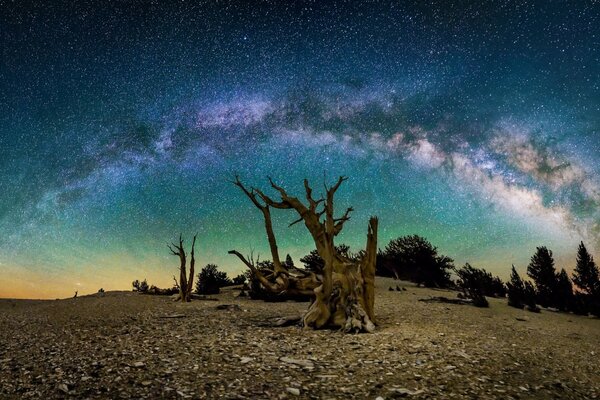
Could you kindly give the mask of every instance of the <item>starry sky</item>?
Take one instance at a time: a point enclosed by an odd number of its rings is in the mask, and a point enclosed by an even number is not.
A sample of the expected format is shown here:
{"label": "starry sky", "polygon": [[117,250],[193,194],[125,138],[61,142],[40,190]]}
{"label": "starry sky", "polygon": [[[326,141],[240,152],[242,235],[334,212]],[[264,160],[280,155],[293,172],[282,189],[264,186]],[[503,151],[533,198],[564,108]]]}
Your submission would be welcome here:
{"label": "starry sky", "polygon": [[[513,262],[522,274],[536,246],[546,245],[554,251],[558,267],[573,268],[577,243],[583,240],[594,255],[600,256],[600,4],[596,1],[261,1],[0,1],[0,297],[53,298],[113,289],[129,289],[131,280],[145,278],[160,286],[169,286],[178,264],[165,245],[181,232],[187,238],[198,232],[197,263],[215,263],[233,275],[244,270],[237,259],[226,254],[232,248],[269,258],[262,216],[230,181],[238,173],[246,184],[268,188],[267,175],[294,193],[302,196],[302,179],[308,177],[317,191],[341,174],[350,177],[338,192],[338,210],[353,206],[356,210],[338,240],[357,250],[364,246],[368,216],[380,216],[380,247],[399,235],[424,235],[460,265],[467,261],[507,278]],[[284,211],[274,214],[281,253],[297,260],[314,247],[303,226],[286,227],[296,216]]]}

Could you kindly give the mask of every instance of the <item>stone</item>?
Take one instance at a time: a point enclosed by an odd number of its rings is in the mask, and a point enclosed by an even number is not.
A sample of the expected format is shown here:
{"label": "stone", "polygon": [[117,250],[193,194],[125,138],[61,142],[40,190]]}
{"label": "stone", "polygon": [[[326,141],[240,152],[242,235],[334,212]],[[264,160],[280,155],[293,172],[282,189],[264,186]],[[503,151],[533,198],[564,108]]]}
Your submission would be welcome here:
{"label": "stone", "polygon": [[63,383],[61,384],[59,384],[57,388],[58,390],[67,394],[69,393],[69,389],[67,385]]}
{"label": "stone", "polygon": [[314,368],[314,364],[313,362],[309,360],[295,359],[287,357],[280,357],[279,360],[285,363],[290,364],[297,365],[308,369],[312,369]]}
{"label": "stone", "polygon": [[300,395],[300,390],[298,388],[288,387],[287,389],[286,387],[286,392],[287,392],[293,395],[298,396]]}

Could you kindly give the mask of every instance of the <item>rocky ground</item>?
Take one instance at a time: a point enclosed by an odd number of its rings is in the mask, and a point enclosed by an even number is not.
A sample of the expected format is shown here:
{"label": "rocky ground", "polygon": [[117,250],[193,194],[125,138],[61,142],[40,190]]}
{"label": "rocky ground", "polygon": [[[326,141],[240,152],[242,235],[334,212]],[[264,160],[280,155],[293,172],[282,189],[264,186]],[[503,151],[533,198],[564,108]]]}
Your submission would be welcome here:
{"label": "rocky ground", "polygon": [[[418,288],[402,282],[407,291],[387,291],[399,282],[379,278],[376,305],[379,326],[376,333],[353,335],[330,331],[306,331],[296,327],[275,328],[269,325],[273,318],[298,314],[307,308],[307,303],[267,303],[236,297],[237,292],[228,290],[217,296],[218,301],[197,301],[187,304],[174,303],[165,297],[139,295],[131,292],[116,292],[57,301],[0,300],[0,399],[40,398],[115,399],[121,398],[332,399],[454,398],[483,399],[569,399],[600,398],[600,320],[548,311],[536,314],[507,307],[505,299],[491,299],[489,309],[479,309],[471,306],[419,302],[430,296],[455,297],[455,293]],[[217,305],[238,305],[218,310]]]}

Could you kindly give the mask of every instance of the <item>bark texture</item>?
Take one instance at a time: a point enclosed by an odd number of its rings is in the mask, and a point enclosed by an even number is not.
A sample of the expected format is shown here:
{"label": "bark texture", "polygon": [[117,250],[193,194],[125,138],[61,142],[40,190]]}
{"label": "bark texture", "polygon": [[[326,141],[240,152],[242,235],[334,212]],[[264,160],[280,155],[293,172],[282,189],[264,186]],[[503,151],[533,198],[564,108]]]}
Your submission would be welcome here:
{"label": "bark texture", "polygon": [[[271,186],[279,195],[277,201],[256,188],[246,188],[237,176],[234,182],[262,213],[273,262],[273,270],[266,275],[258,269],[252,257],[247,258],[234,249],[228,252],[237,256],[253,273],[265,289],[274,293],[293,295],[307,294],[313,296],[313,300],[303,319],[303,324],[307,328],[337,327],[347,332],[371,332],[375,329],[374,302],[374,281],[377,250],[377,231],[378,221],[376,217],[371,217],[368,228],[366,248],[357,259],[351,259],[340,254],[335,248],[334,239],[342,230],[345,223],[350,219],[351,207],[347,209],[341,217],[334,217],[334,195],[346,178],[341,176],[333,186],[325,186],[325,194],[323,198],[315,199],[308,181],[304,180],[306,203],[295,197],[291,196],[282,188],[269,179]],[[287,268],[280,260],[277,243],[272,224],[271,209],[289,209],[295,211],[299,217],[291,225],[303,222],[312,237],[319,255],[324,261],[323,274],[317,274],[296,268]]]}

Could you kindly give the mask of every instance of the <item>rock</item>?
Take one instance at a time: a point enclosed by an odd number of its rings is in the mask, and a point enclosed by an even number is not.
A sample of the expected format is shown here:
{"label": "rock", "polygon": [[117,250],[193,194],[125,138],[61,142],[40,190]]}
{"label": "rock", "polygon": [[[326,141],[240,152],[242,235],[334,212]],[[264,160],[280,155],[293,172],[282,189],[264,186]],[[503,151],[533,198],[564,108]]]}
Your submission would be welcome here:
{"label": "rock", "polygon": [[309,369],[313,369],[314,368],[314,364],[313,362],[309,360],[295,359],[287,357],[282,357],[278,359],[284,363],[296,365]]}
{"label": "rock", "polygon": [[388,390],[393,393],[394,397],[405,397],[409,395],[412,395],[413,392],[411,390],[404,388],[393,388]]}
{"label": "rock", "polygon": [[242,364],[246,364],[252,361],[253,359],[249,357],[241,357],[240,362]]}
{"label": "rock", "polygon": [[140,383],[144,386],[150,386],[152,383],[152,381],[146,380],[147,381],[143,381]]}
{"label": "rock", "polygon": [[394,397],[404,397],[418,395],[424,393],[424,390],[417,390],[413,391],[405,388],[392,388],[388,390],[393,394]]}
{"label": "rock", "polygon": [[339,375],[329,374],[327,375],[315,375],[316,378],[323,379],[331,379],[339,377],[337,376]]}
{"label": "rock", "polygon": [[169,314],[171,315],[165,315],[160,317],[160,318],[173,319],[180,318],[184,318],[187,316],[184,314]]}
{"label": "rock", "polygon": [[145,363],[141,361],[137,361],[139,362],[135,362],[132,366],[136,368],[143,368],[145,367]]}
{"label": "rock", "polygon": [[298,396],[300,395],[300,390],[298,388],[288,387],[287,389],[286,387],[286,392],[287,392],[293,395]]}
{"label": "rock", "polygon": [[63,383],[58,385],[57,389],[62,392],[67,394],[69,393],[69,389],[67,385]]}

